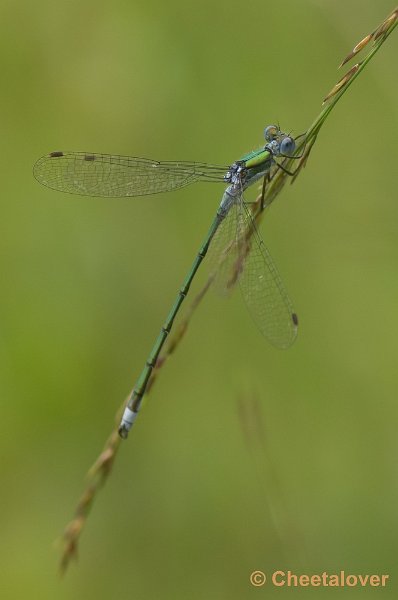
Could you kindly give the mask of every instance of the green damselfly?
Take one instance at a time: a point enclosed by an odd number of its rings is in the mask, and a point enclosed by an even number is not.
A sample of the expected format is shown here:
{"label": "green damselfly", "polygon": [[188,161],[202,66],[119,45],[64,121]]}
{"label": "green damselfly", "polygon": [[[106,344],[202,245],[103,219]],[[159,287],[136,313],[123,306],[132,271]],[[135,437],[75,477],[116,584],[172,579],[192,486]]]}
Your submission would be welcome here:
{"label": "green damselfly", "polygon": [[279,127],[272,125],[265,129],[265,146],[248,154],[228,167],[197,162],[159,161],[135,157],[77,152],[53,152],[40,158],[34,166],[34,175],[40,183],[52,189],[73,194],[107,197],[141,196],[174,190],[198,181],[227,183],[220,205],[203,243],[185,279],[127,403],[119,429],[121,437],[126,438],[137,416],[150,376],[182,303],[187,294],[197,271],[211,243],[219,256],[218,275],[218,284],[225,288],[231,288],[238,280],[250,313],[260,330],[274,346],[286,348],[292,344],[297,334],[298,319],[275,265],[257,230],[250,207],[245,201],[243,195],[246,188],[263,178],[269,178],[273,167],[284,168],[276,159],[280,157],[293,157],[295,149],[295,139],[281,131]]}

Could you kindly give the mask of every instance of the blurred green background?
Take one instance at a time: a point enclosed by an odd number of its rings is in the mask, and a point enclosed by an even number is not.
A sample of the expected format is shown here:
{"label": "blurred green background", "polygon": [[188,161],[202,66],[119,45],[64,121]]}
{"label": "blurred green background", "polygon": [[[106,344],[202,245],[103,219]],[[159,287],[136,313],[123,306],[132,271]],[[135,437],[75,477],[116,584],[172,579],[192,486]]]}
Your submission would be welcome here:
{"label": "blurred green background", "polygon": [[[249,574],[254,570],[290,569],[303,573],[337,572],[389,573],[393,581],[384,589],[351,590],[348,597],[397,598],[397,465],[398,213],[396,183],[398,81],[396,76],[397,32],[393,34],[329,117],[305,170],[293,186],[287,186],[265,218],[261,231],[278,265],[300,318],[299,340],[284,353],[269,346],[253,326],[238,292],[230,301],[209,294],[191,324],[187,337],[160,375],[130,439],[121,449],[111,477],[97,500],[81,542],[79,562],[61,583],[57,575],[58,555],[52,544],[68,521],[84,485],[84,477],[113,426],[114,413],[133,384],[218,205],[223,187],[200,185],[160,197],[108,200],[61,195],[37,185],[31,167],[39,156],[53,150],[79,150],[226,163],[263,144],[263,126],[276,121],[296,134],[305,130],[319,112],[322,99],[341,75],[335,69],[344,56],[395,7],[390,0],[209,2],[187,3],[180,0],[18,2],[2,0],[0,14],[2,214],[1,253],[1,570],[1,598],[80,599],[241,599],[270,596],[302,598],[308,591],[250,587]],[[255,407],[257,426],[246,431],[246,417]],[[192,297],[206,277],[205,265],[193,288]],[[317,599],[329,591],[316,590]]]}

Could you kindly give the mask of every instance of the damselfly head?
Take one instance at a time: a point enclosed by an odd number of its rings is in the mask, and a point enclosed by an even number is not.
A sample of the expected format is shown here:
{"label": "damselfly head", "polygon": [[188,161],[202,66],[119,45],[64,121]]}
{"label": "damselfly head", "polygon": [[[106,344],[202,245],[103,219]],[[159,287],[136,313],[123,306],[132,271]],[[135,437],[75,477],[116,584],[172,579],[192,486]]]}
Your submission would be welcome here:
{"label": "damselfly head", "polygon": [[295,148],[295,143],[294,139],[280,130],[279,126],[274,125],[270,125],[265,128],[264,133],[265,139],[267,143],[265,147],[272,152],[272,154],[276,156],[280,155],[285,156],[290,156],[294,154]]}

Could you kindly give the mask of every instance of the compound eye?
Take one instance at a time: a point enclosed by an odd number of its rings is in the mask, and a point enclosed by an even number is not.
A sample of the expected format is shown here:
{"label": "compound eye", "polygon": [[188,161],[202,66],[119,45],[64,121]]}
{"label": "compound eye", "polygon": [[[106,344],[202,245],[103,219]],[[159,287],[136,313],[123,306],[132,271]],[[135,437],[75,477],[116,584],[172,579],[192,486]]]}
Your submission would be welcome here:
{"label": "compound eye", "polygon": [[279,150],[281,155],[290,156],[294,153],[295,149],[295,142],[293,138],[287,136],[281,141]]}
{"label": "compound eye", "polygon": [[278,135],[279,131],[278,127],[274,126],[275,125],[270,125],[265,128],[264,133],[265,140],[268,142],[275,140]]}

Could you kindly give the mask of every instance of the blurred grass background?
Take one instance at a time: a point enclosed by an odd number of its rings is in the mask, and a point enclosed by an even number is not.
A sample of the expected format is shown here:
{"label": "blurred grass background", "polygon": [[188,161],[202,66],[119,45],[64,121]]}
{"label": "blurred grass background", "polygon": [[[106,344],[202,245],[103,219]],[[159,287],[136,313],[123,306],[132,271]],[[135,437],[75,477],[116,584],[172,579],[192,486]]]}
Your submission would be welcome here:
{"label": "blurred grass background", "polygon": [[[82,540],[79,563],[60,585],[52,543],[70,517],[84,483],[84,476],[111,430],[115,411],[132,386],[219,203],[222,187],[201,185],[154,198],[105,200],[67,196],[40,187],[32,177],[32,165],[39,156],[53,150],[79,150],[226,163],[262,144],[263,126],[278,121],[284,129],[301,134],[319,113],[321,100],[338,79],[338,62],[395,7],[389,0],[242,2],[188,4],[179,0],[20,2],[2,1],[0,9],[2,204],[0,325],[1,329],[1,584],[3,598],[46,598],[241,599],[276,591],[251,588],[247,577],[254,570],[292,569],[305,573],[341,570],[364,573],[390,573],[392,580],[387,589],[351,590],[350,597],[397,598],[397,387],[398,209],[396,195],[397,118],[396,37],[394,33],[336,108],[323,129],[304,173],[279,196],[261,229],[294,301],[301,325],[297,344],[287,352],[274,351],[255,329],[238,293],[229,302],[208,294],[179,350],[163,371],[128,442],[122,448],[110,480],[97,501]],[[264,426],[262,443],[250,451],[238,405],[251,406],[260,405]],[[207,275],[204,267],[191,297]],[[290,592],[277,589],[280,599]],[[308,592],[295,590],[295,599]]]}

